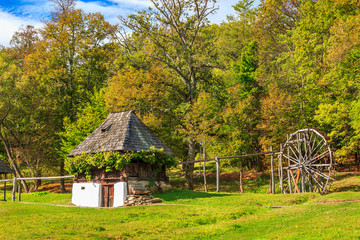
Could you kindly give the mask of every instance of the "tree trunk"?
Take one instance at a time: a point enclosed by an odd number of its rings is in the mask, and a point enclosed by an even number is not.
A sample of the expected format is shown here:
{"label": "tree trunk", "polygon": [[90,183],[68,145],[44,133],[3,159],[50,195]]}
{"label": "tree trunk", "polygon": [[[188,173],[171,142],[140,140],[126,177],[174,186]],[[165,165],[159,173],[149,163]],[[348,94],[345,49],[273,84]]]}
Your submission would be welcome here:
{"label": "tree trunk", "polygon": [[[5,148],[9,161],[12,166],[14,171],[15,171],[16,177],[21,178],[23,177],[18,168],[11,154],[10,149],[4,137],[0,131],[0,138]],[[21,182],[24,188],[25,193],[26,192],[30,192],[29,191],[27,184],[23,179]],[[0,130],[1,132],[1,128]]]}
{"label": "tree trunk", "polygon": [[[185,182],[186,186],[189,190],[193,190],[194,189],[193,176],[194,167],[194,163],[188,163],[183,165],[183,169],[185,170]],[[195,141],[191,139],[190,139],[188,143],[189,148],[188,151],[188,161],[193,161],[195,158]]]}
{"label": "tree trunk", "polygon": [[[60,182],[60,192],[62,193],[66,193],[65,184],[65,183],[64,179],[61,179]],[[61,160],[60,165],[60,176],[64,176],[65,175],[64,166],[64,160]]]}
{"label": "tree trunk", "polygon": [[359,159],[358,152],[355,152],[355,161],[357,168],[358,173],[360,170],[360,163]]}

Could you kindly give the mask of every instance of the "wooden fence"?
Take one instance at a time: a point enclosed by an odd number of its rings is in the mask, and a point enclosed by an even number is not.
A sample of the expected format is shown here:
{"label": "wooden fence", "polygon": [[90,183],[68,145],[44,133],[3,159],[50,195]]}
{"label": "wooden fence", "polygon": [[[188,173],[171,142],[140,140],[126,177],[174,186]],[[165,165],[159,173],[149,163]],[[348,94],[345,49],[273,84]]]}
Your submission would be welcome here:
{"label": "wooden fence", "polygon": [[21,201],[21,184],[17,184],[18,181],[27,180],[53,180],[62,179],[73,178],[76,176],[72,175],[68,175],[70,176],[63,176],[45,177],[36,177],[22,178],[18,178],[14,177],[13,179],[4,179],[0,180],[0,182],[4,182],[4,199],[6,202],[6,182],[13,182],[12,197],[12,201],[15,201],[16,187],[18,188],[18,201]]}
{"label": "wooden fence", "polygon": [[[206,162],[215,161],[216,165],[216,188],[218,193],[220,190],[220,160],[223,159],[227,159],[240,158],[257,156],[264,155],[270,155],[271,157],[271,186],[271,191],[274,195],[275,191],[275,187],[274,170],[274,155],[281,154],[281,152],[277,151],[273,151],[273,147],[270,147],[270,151],[266,152],[250,154],[239,155],[235,156],[229,156],[217,157],[210,159],[199,160],[189,161],[185,161],[178,163],[178,165],[182,164],[199,163],[204,163],[203,171],[204,177],[204,184],[206,184],[206,177],[205,164]],[[206,190],[206,185],[205,188]]]}

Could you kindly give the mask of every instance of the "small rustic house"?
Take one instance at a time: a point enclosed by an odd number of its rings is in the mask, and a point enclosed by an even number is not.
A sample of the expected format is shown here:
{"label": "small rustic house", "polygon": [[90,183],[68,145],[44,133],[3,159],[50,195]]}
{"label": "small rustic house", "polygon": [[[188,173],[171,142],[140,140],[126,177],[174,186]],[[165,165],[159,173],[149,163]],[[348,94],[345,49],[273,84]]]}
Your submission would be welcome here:
{"label": "small rustic house", "polygon": [[[146,186],[150,177],[154,176],[154,170],[152,165],[140,161],[128,163],[123,170],[112,171],[108,172],[104,168],[100,169],[93,169],[90,182],[86,179],[84,175],[80,175],[74,180],[73,191],[73,202],[75,205],[95,207],[103,206],[108,207],[124,205],[127,194],[135,194],[147,192]],[[116,151],[122,153],[140,151],[147,151],[152,147],[159,149],[163,149],[163,154],[173,155],[171,150],[136,116],[132,110],[128,111],[110,113],[107,119],[67,156],[72,157],[85,153],[90,154],[101,152],[105,152]],[[165,172],[165,166],[160,171],[156,173],[156,180],[164,186],[169,182]]]}

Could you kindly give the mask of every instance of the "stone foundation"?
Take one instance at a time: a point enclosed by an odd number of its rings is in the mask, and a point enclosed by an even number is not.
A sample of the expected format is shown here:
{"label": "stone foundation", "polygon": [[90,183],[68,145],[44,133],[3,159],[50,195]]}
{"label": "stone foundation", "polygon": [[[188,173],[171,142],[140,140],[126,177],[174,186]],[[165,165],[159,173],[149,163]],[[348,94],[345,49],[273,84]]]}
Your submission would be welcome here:
{"label": "stone foundation", "polygon": [[154,198],[149,192],[148,194],[144,194],[142,195],[138,194],[132,195],[128,195],[126,200],[125,202],[125,206],[135,206],[146,205],[150,205],[156,203],[160,203],[163,201],[159,198]]}

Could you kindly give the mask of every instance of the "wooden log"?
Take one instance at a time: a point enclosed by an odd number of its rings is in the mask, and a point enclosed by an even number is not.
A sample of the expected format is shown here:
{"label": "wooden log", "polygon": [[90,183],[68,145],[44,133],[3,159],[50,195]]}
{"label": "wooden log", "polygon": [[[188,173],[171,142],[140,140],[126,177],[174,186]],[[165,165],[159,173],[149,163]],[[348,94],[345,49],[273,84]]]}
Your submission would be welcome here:
{"label": "wooden log", "polygon": [[13,180],[13,184],[12,197],[12,201],[15,201],[16,185],[16,177],[14,177]]}
{"label": "wooden log", "polygon": [[219,161],[218,157],[215,157],[216,165],[216,182],[217,192],[221,191],[220,190],[220,178],[219,165]]}
{"label": "wooden log", "polygon": [[[271,182],[270,180],[271,184],[271,193],[274,194],[275,194],[275,184],[274,169],[274,156],[275,155],[271,154]],[[273,148],[271,145],[270,150],[271,153],[273,149]]]}

